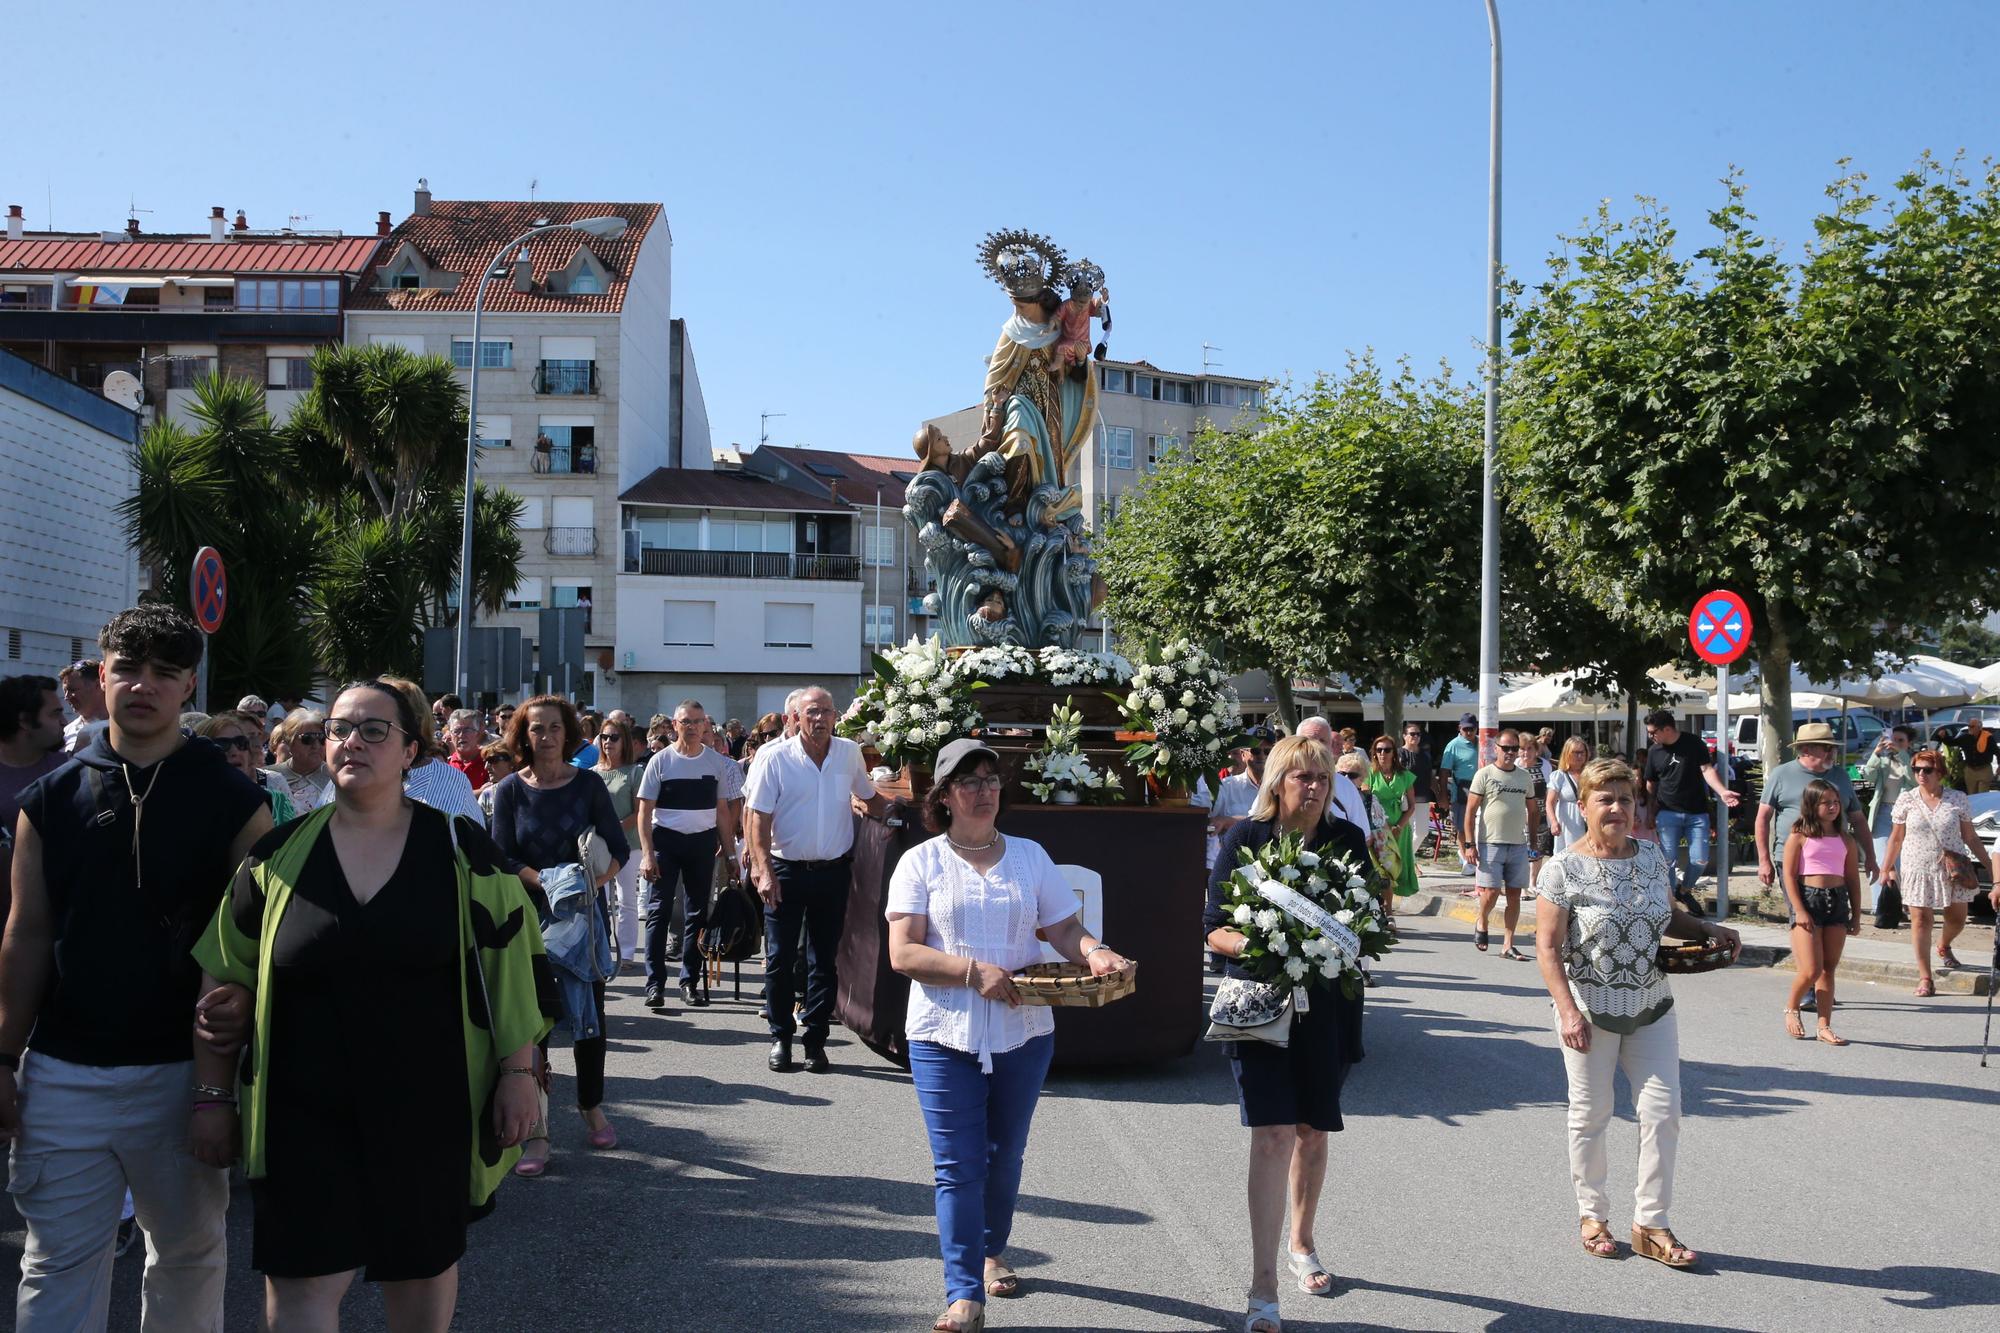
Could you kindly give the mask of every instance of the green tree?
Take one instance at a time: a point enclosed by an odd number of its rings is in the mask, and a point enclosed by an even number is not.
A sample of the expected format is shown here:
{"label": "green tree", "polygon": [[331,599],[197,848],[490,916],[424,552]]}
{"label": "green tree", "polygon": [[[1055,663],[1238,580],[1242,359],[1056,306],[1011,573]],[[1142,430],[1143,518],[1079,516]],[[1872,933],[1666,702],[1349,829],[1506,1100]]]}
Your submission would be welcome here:
{"label": "green tree", "polygon": [[1803,262],[1791,265],[1754,226],[1740,178],[1731,175],[1707,245],[1684,257],[1666,211],[1649,202],[1623,221],[1601,208],[1593,225],[1550,258],[1547,282],[1516,297],[1508,383],[1506,466],[1515,502],[1572,585],[1608,616],[1652,640],[1677,644],[1693,599],[1714,586],[1734,588],[1751,604],[1767,714],[1766,763],[1791,727],[1790,670],[1831,678],[1899,646],[1908,623],[1931,623],[1985,605],[1991,585],[1990,551],[2000,525],[2000,181],[1925,158],[1885,209],[1858,174],[1836,179]]}

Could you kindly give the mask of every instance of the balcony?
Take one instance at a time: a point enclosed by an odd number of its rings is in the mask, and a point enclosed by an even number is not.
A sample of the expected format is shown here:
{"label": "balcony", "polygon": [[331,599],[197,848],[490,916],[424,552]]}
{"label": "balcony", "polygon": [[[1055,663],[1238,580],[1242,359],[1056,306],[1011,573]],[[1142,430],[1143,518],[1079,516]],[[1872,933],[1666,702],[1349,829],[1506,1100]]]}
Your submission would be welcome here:
{"label": "balcony", "polygon": [[800,553],[699,551],[648,547],[639,551],[636,563],[628,552],[623,571],[632,574],[697,577],[788,579],[859,582],[861,576],[860,557],[852,555],[824,555]]}
{"label": "balcony", "polygon": [[576,475],[590,475],[596,473],[595,444],[552,444],[545,450],[538,444],[531,454],[531,470],[536,473]]}
{"label": "balcony", "polygon": [[541,361],[534,374],[533,387],[535,394],[547,396],[593,396],[599,394],[599,383],[596,363],[580,361]]}
{"label": "balcony", "polygon": [[545,530],[544,546],[547,553],[554,556],[594,556],[597,552],[597,533],[593,527],[552,527]]}
{"label": "balcony", "polygon": [[152,305],[61,306],[55,307],[0,303],[0,341],[105,341],[147,343],[178,341],[215,343],[223,337],[240,341],[321,342],[338,340],[342,330],[339,310],[270,310],[224,304],[159,307]]}

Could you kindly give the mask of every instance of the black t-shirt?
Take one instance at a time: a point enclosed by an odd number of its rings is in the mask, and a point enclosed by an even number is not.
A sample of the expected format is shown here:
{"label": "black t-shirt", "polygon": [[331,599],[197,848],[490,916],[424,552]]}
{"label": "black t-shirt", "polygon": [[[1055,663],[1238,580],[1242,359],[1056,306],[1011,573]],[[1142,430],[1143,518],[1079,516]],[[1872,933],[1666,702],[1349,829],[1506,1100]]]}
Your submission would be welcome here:
{"label": "black t-shirt", "polygon": [[1653,743],[1648,749],[1644,776],[1649,786],[1655,788],[1657,808],[1685,814],[1704,814],[1709,808],[1708,794],[1701,771],[1714,763],[1706,744],[1698,735],[1680,731],[1672,745]]}
{"label": "black t-shirt", "polygon": [[[193,737],[150,769],[123,766],[102,733],[81,754],[22,793],[21,806],[42,843],[44,878],[50,908],[54,970],[29,1046],[53,1058],[91,1066],[159,1065],[191,1059],[193,1008],[199,985],[199,968],[188,953],[214,912],[233,875],[231,843],[267,797],[207,740]],[[137,811],[129,797],[135,788],[144,800]]]}
{"label": "black t-shirt", "polygon": [[1416,780],[1414,791],[1418,800],[1427,801],[1431,799],[1432,781],[1435,765],[1428,748],[1420,745],[1417,749],[1401,748],[1400,755],[1402,766],[1411,771]]}

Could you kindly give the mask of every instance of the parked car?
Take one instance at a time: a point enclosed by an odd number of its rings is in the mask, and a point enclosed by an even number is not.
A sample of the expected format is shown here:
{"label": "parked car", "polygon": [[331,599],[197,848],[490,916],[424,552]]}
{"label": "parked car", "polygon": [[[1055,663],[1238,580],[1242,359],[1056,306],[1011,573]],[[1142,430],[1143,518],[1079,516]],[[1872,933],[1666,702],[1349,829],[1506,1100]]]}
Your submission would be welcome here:
{"label": "parked car", "polygon": [[[1794,713],[1793,724],[1795,728],[1810,722],[1823,722],[1833,727],[1845,753],[1846,762],[1854,764],[1864,760],[1873,750],[1887,729],[1882,720],[1871,713],[1851,710],[1799,710]],[[1730,753],[1733,765],[1740,767],[1747,762],[1755,763],[1761,760],[1762,714],[1752,713],[1730,717],[1731,735]],[[1717,748],[1714,732],[1703,732],[1713,754]]]}

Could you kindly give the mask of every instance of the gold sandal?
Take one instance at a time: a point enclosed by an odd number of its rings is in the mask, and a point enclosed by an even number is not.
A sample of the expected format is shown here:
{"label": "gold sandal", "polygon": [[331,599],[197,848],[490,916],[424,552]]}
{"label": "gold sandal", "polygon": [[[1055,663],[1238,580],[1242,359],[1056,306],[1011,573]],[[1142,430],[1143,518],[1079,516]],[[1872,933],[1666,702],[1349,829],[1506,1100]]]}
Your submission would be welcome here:
{"label": "gold sandal", "polygon": [[1786,1030],[1789,1036],[1796,1040],[1808,1040],[1807,1035],[1803,1027],[1800,1009],[1790,1008],[1783,1011]]}
{"label": "gold sandal", "polygon": [[[1612,1259],[1618,1257],[1617,1244],[1606,1222],[1599,1218],[1583,1217],[1580,1223],[1580,1240],[1584,1252],[1594,1257]],[[1609,1245],[1609,1250],[1593,1248],[1600,1245]]]}
{"label": "gold sandal", "polygon": [[1838,1036],[1828,1024],[1823,1023],[1818,1027],[1816,1037],[1817,1041],[1837,1047],[1843,1047],[1850,1044],[1848,1040]]}
{"label": "gold sandal", "polygon": [[1635,1224],[1632,1229],[1632,1248],[1635,1255],[1657,1261],[1671,1268],[1692,1268],[1698,1261],[1699,1255],[1680,1244],[1670,1229],[1662,1227],[1645,1227]]}

